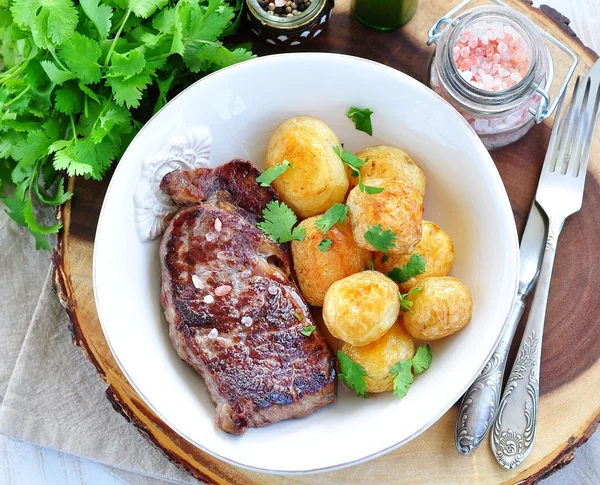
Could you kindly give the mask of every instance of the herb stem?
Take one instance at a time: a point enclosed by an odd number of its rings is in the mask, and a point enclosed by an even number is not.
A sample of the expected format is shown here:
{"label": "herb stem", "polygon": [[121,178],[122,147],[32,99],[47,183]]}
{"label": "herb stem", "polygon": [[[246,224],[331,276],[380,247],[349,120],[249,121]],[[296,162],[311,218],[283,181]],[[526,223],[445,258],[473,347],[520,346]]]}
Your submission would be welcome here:
{"label": "herb stem", "polygon": [[70,119],[72,132],[72,137],[75,142],[77,141],[77,137],[75,121],[73,115],[71,114],[69,115]]}
{"label": "herb stem", "polygon": [[4,84],[7,81],[17,76],[23,72],[26,68],[28,64],[28,60],[19,65],[15,66],[4,73],[0,74],[0,84]]}
{"label": "herb stem", "polygon": [[128,14],[126,11],[121,18],[118,23],[113,24],[113,25],[110,31],[111,32],[119,30],[126,21],[128,16]]}
{"label": "herb stem", "polygon": [[117,32],[109,49],[106,59],[104,63],[104,67],[107,67],[110,60],[113,52],[116,46],[116,44],[122,32],[126,22],[131,13],[131,8],[129,8],[126,13]]}
{"label": "herb stem", "polygon": [[31,85],[29,85],[16,96],[14,98],[4,105],[4,108],[6,108],[10,106],[24,96],[28,92],[32,89]]}
{"label": "herb stem", "polygon": [[167,57],[171,54],[167,53],[165,54],[163,54],[150,57],[146,58],[146,61],[153,61],[162,59]]}
{"label": "herb stem", "polygon": [[183,40],[187,42],[194,42],[202,44],[222,46],[223,45],[219,42],[214,42],[201,39],[189,38],[184,38]]}
{"label": "herb stem", "polygon": [[60,60],[57,56],[53,47],[49,46],[48,49],[54,59],[61,68],[65,71],[69,71],[69,70]]}

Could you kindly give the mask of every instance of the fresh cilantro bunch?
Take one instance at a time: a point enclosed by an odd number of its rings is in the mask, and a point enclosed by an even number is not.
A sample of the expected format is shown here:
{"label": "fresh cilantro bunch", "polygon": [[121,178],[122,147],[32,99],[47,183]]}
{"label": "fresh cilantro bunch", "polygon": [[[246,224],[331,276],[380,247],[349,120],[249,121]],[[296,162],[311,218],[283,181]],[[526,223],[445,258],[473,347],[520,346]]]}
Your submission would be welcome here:
{"label": "fresh cilantro bunch", "polygon": [[35,219],[33,207],[36,199],[47,205],[61,205],[73,195],[65,191],[62,173],[100,180],[114,161],[118,159],[141,125],[167,102],[169,92],[178,91],[198,78],[200,73],[212,71],[251,58],[249,46],[227,47],[220,40],[236,30],[242,0],[233,6],[226,0],[82,0],[0,0],[0,200],[5,204],[12,219],[32,232],[38,248],[51,249],[45,236],[59,231],[60,225],[42,226]]}

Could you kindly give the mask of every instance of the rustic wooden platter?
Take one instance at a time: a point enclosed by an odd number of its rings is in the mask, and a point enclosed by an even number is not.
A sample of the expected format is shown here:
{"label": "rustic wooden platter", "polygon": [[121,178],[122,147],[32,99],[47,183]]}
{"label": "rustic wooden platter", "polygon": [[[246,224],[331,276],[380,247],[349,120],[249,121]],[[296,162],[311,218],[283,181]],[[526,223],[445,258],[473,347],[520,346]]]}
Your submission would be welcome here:
{"label": "rustic wooden platter", "polygon": [[[417,479],[422,483],[530,483],[569,463],[573,459],[576,448],[585,442],[595,430],[600,419],[600,402],[591,390],[600,388],[600,295],[596,289],[600,279],[600,260],[596,255],[600,245],[600,187],[600,136],[597,132],[590,163],[583,209],[567,221],[558,251],[547,317],[542,365],[539,428],[533,452],[521,468],[506,472],[495,463],[487,440],[472,456],[464,457],[456,452],[454,441],[456,406],[421,436],[406,445],[375,460],[343,470],[318,475],[286,477],[259,474],[228,465],[199,450],[177,435],[152,413],[123,376],[105,341],[96,312],[92,284],[92,258],[95,229],[109,176],[102,183],[71,179],[68,186],[76,195],[58,212],[64,225],[54,255],[54,278],[60,298],[70,318],[73,339],[108,384],[107,395],[115,408],[173,461],[201,480],[211,483],[257,484],[304,483],[344,483],[351,482],[409,484]],[[372,59],[387,64],[426,82],[428,62],[433,49],[426,46],[426,32],[432,23],[448,11],[455,2],[448,0],[422,0],[417,14],[404,29],[391,33],[375,32],[364,27],[350,16],[348,0],[338,0],[329,28],[314,41],[297,50],[339,52]],[[535,127],[521,142],[491,153],[507,188],[518,228],[521,232],[533,197],[550,132],[550,122]],[[567,44],[578,54],[580,61],[578,72],[585,72],[597,56],[578,42],[559,13],[547,8],[536,10],[523,0],[506,0],[510,5],[525,13],[538,24]],[[256,41],[254,51],[262,55],[284,50]],[[563,57],[556,67],[557,75],[566,72],[567,60]],[[242,31],[238,36],[252,40],[249,34]]]}

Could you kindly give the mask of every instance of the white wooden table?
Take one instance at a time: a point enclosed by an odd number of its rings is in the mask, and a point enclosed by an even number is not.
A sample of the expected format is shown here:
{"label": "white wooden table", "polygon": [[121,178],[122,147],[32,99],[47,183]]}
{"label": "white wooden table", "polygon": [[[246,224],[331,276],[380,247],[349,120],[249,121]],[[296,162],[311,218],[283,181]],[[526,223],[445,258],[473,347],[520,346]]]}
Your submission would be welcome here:
{"label": "white wooden table", "polygon": [[[16,441],[0,434],[0,485],[123,485],[122,481],[114,476],[103,467],[90,461],[30,444]],[[571,19],[571,26],[585,44],[600,53],[600,0],[535,0],[533,4],[537,6],[541,3],[550,5]],[[582,464],[577,457],[570,467],[589,466],[589,463]],[[577,452],[581,454],[586,454],[585,446]],[[560,483],[560,474],[552,482]],[[596,466],[600,468],[600,456],[596,461]],[[592,440],[597,441],[600,437],[596,435]]]}

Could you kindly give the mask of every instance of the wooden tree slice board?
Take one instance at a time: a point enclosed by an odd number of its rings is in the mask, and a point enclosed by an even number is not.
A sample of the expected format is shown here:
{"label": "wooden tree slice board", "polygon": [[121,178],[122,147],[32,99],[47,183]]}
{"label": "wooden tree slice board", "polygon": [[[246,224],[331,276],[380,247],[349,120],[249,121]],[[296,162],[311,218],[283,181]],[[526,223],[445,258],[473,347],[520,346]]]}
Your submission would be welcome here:
{"label": "wooden tree slice board", "polygon": [[[177,435],[152,413],[123,376],[105,341],[96,312],[92,284],[92,259],[95,228],[109,177],[100,183],[71,178],[68,186],[76,195],[58,213],[64,225],[54,255],[54,277],[59,296],[71,320],[73,338],[109,385],[107,394],[114,407],[172,460],[200,479],[209,483],[258,484],[303,483],[344,483],[353,482],[402,484],[421,483],[531,483],[572,461],[576,448],[586,441],[596,428],[600,417],[600,403],[594,390],[600,389],[600,327],[600,295],[597,289],[600,278],[600,260],[596,253],[600,248],[600,168],[600,136],[597,132],[592,153],[583,209],[567,221],[558,249],[544,338],[538,435],[532,454],[521,468],[507,472],[495,463],[487,439],[473,455],[465,457],[457,453],[454,443],[456,406],[424,433],[410,443],[375,460],[346,469],[319,475],[286,477],[259,474],[228,465],[199,450]],[[416,15],[406,27],[396,32],[375,32],[364,27],[350,16],[348,0],[338,0],[330,25],[317,39],[296,50],[342,52],[386,63],[426,83],[429,58],[433,50],[425,45],[427,29],[455,4],[449,0],[422,0]],[[506,186],[520,233],[534,195],[550,132],[550,122],[535,127],[522,141],[492,154]],[[595,54],[580,44],[558,14],[550,9],[536,10],[523,0],[507,0],[510,5],[525,13],[538,24],[567,44],[578,54],[580,61],[578,72],[585,72],[596,58]],[[283,51],[252,38],[249,33],[241,32],[238,37],[255,41],[254,50],[261,55]],[[274,87],[260,86],[261,95],[293,96],[293,93],[276,93]],[[566,72],[567,60],[563,56],[556,67],[557,75]],[[377,80],[373,79],[373,89],[377,89]]]}

